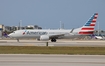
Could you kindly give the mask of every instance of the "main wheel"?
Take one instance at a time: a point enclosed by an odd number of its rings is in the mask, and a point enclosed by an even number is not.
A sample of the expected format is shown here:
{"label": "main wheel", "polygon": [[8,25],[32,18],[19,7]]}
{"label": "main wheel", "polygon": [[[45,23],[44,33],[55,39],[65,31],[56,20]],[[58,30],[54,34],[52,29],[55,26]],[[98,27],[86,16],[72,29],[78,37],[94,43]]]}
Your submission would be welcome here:
{"label": "main wheel", "polygon": [[54,39],[51,39],[51,42],[56,42],[56,39],[52,38]]}

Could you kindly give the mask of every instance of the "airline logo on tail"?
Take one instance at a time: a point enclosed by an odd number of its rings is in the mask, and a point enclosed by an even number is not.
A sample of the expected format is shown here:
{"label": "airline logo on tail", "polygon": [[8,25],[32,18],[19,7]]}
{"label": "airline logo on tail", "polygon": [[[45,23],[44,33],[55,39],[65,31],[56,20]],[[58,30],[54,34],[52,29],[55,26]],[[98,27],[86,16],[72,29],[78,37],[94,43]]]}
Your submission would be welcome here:
{"label": "airline logo on tail", "polygon": [[82,28],[81,26],[81,29],[79,33],[80,34],[85,34],[83,35],[89,34],[93,34],[96,22],[98,15],[98,13],[94,13],[91,17],[86,23]]}

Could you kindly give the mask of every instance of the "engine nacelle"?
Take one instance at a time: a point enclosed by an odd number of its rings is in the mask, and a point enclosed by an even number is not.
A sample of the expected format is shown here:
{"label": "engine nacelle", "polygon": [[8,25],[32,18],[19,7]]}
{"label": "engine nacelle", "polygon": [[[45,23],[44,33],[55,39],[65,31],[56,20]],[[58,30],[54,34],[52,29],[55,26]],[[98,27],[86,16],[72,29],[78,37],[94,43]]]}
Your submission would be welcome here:
{"label": "engine nacelle", "polygon": [[42,35],[41,37],[40,35],[40,40],[45,41],[49,40],[49,36],[47,35]]}

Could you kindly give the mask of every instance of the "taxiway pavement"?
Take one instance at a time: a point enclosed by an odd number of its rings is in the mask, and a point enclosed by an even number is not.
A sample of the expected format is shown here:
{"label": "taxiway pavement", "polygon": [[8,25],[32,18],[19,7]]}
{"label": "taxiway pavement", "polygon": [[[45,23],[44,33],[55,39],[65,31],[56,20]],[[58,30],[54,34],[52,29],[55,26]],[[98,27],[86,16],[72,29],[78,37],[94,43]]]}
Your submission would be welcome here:
{"label": "taxiway pavement", "polygon": [[105,66],[105,55],[45,55],[41,54],[43,55],[39,54],[0,54],[0,66]]}
{"label": "taxiway pavement", "polygon": [[48,46],[66,46],[77,47],[75,46],[82,47],[105,47],[105,40],[89,40],[91,41],[87,40],[89,41],[84,40],[86,41],[82,40],[58,40],[57,42],[43,41],[29,40],[20,40],[20,42],[17,42],[17,40],[0,40],[0,46],[46,46],[46,42],[48,42]]}

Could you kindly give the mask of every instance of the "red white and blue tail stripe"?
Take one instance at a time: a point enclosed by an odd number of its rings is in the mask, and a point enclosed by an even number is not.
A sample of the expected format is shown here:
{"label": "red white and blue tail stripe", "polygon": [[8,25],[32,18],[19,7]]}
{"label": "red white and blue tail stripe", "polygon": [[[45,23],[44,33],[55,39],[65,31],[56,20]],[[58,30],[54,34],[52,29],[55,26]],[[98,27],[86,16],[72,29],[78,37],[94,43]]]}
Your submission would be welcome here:
{"label": "red white and blue tail stripe", "polygon": [[98,15],[98,13],[94,13],[91,17],[85,24],[86,25],[82,26],[79,32],[79,34],[88,35],[93,34],[96,22]]}

